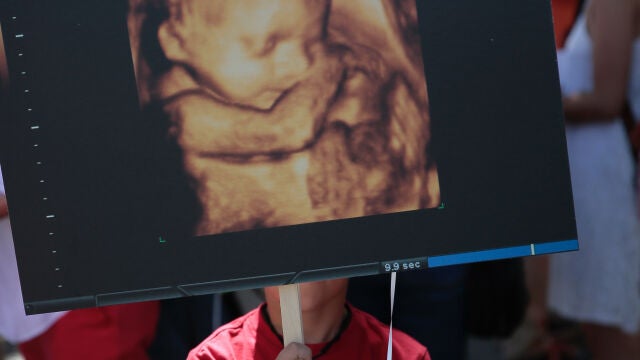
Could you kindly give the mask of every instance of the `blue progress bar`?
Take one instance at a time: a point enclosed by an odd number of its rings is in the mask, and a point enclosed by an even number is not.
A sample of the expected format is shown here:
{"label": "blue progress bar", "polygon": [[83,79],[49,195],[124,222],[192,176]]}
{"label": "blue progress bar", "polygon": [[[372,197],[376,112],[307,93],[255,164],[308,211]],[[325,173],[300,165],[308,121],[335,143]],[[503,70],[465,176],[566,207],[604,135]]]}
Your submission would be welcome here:
{"label": "blue progress bar", "polygon": [[536,244],[496,249],[478,251],[456,254],[428,257],[428,267],[437,267],[478,262],[504,259],[534,255],[546,254],[551,253],[574,250],[578,250],[578,244],[577,240],[568,240],[564,241],[546,243],[535,245]]}
{"label": "blue progress bar", "polygon": [[552,242],[548,243],[536,244],[534,246],[535,251],[535,255],[539,255],[553,253],[568,251],[578,250],[579,246],[577,240],[567,240],[565,241]]}

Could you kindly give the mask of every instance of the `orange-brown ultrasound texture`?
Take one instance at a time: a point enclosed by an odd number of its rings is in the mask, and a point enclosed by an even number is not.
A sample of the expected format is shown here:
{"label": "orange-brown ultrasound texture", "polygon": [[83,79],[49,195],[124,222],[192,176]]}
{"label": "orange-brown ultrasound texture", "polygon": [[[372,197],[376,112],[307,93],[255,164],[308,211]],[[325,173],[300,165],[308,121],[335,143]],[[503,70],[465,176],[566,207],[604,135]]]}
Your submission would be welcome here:
{"label": "orange-brown ultrasound texture", "polygon": [[[440,202],[435,163],[427,151],[431,139],[426,88],[414,1],[358,0],[321,1],[317,0],[271,0],[260,2],[259,10],[249,7],[251,0],[218,3],[216,20],[198,19],[196,13],[186,11],[185,6],[207,6],[206,0],[130,0],[129,25],[132,50],[142,105],[160,107],[168,123],[167,134],[181,151],[181,167],[192,180],[191,185],[202,206],[203,213],[194,232],[198,235],[304,223],[434,207]],[[245,81],[248,72],[256,79],[247,90],[233,82],[235,72],[239,82]],[[204,46],[189,45],[190,35]],[[245,94],[255,94],[261,101],[253,101]]]}

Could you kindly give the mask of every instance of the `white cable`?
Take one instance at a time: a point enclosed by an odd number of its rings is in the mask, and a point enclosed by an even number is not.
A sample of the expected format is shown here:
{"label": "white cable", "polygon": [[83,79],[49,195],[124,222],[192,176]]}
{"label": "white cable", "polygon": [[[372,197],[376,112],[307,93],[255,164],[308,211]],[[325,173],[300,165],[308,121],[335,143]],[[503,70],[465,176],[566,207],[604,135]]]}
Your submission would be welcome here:
{"label": "white cable", "polygon": [[388,347],[387,354],[387,360],[392,360],[392,339],[393,319],[394,301],[395,297],[396,277],[397,272],[391,272],[391,287],[390,291],[391,307],[391,311],[389,329]]}

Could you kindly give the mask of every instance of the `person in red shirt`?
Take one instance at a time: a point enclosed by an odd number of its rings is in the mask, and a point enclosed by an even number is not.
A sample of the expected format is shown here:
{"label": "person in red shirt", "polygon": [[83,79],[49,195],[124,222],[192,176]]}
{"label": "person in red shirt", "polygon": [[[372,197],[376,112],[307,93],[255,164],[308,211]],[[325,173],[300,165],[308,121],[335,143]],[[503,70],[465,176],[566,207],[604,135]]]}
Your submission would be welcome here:
{"label": "person in red shirt", "polygon": [[[282,338],[282,327],[278,287],[265,288],[266,302],[247,314],[221,327],[190,352],[188,360],[201,360],[208,359],[225,360],[248,359],[263,360],[314,359],[331,360],[354,359],[382,359],[386,357],[389,333],[389,327],[379,321],[372,316],[346,303],[348,279],[339,279],[300,284],[301,307],[305,345],[291,344],[284,349]],[[393,359],[402,360],[430,360],[428,349],[406,334],[394,329],[392,345]]]}
{"label": "person in red shirt", "polygon": [[151,343],[156,327],[159,311],[159,305],[156,301],[128,304],[73,310],[67,313],[45,332],[30,340],[19,344],[20,351],[26,360],[78,360],[82,359],[103,360],[119,359],[142,360],[150,359],[147,350]]}

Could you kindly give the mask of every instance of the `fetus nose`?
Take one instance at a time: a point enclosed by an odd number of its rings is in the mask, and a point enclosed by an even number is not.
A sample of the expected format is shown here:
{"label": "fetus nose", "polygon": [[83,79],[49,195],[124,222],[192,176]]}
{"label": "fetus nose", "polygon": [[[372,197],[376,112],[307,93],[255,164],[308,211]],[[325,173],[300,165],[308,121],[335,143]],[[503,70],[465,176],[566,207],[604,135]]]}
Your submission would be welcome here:
{"label": "fetus nose", "polygon": [[312,61],[303,44],[293,42],[281,44],[278,48],[276,55],[276,62],[275,66],[278,77],[283,83],[289,83],[293,84],[303,78],[305,74],[310,67]]}

